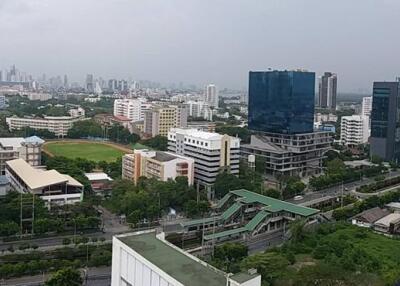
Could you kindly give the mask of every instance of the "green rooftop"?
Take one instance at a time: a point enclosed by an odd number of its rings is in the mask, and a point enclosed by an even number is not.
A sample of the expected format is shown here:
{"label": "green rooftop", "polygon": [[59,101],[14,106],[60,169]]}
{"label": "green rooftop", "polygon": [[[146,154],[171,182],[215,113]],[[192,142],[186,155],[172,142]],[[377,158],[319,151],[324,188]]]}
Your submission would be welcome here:
{"label": "green rooftop", "polygon": [[186,227],[195,226],[197,225],[211,223],[215,221],[216,222],[217,222],[221,219],[220,218],[219,216],[214,216],[216,217],[212,217],[197,219],[188,221],[180,223],[182,227]]}
{"label": "green rooftop", "polygon": [[238,273],[230,277],[233,280],[241,284],[246,282],[260,275],[256,273],[254,274],[250,274],[242,272],[240,273]]}
{"label": "green rooftop", "polygon": [[264,211],[262,211],[258,213],[257,212],[256,216],[255,216],[246,224],[245,228],[249,231],[253,231],[268,215],[268,213]]}
{"label": "green rooftop", "polygon": [[227,220],[228,219],[240,209],[242,205],[239,203],[234,203],[223,213],[222,213],[221,217],[223,220]]}
{"label": "green rooftop", "polygon": [[218,271],[212,268],[202,264],[193,259],[164,242],[156,238],[155,233],[151,232],[152,233],[147,233],[128,236],[123,237],[121,236],[117,238],[147,260],[161,269],[175,279],[184,285],[191,286],[226,286],[226,279],[227,279],[222,271]]}
{"label": "green rooftop", "polygon": [[306,217],[316,214],[320,211],[319,210],[311,208],[301,206],[290,203],[269,197],[258,194],[247,190],[242,189],[229,192],[235,195],[241,197],[241,200],[245,203],[252,203],[256,202],[265,205],[264,209],[267,211],[272,212],[286,211],[300,215]]}

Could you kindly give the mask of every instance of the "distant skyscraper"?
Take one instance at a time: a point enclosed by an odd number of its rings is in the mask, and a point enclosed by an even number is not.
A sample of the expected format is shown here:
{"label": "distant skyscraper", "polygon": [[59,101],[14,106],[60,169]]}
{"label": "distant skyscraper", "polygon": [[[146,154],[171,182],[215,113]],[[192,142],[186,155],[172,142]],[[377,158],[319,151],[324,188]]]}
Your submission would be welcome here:
{"label": "distant skyscraper", "polygon": [[249,81],[249,129],[257,131],[284,134],[288,134],[309,133],[313,132],[314,108],[315,86],[315,73],[311,72],[295,71],[264,71],[260,72],[250,72]]}
{"label": "distant skyscraper", "polygon": [[205,91],[205,95],[206,99],[205,100],[209,105],[211,107],[218,108],[219,100],[217,87],[213,84],[209,84],[208,86],[207,84]]}
{"label": "distant skyscraper", "polygon": [[391,161],[400,162],[400,112],[399,108],[400,100],[399,101],[400,93],[400,82],[374,82],[373,89],[373,94],[371,120],[370,155],[375,155],[387,161]]}
{"label": "distant skyscraper", "polygon": [[368,96],[370,97],[363,97],[362,104],[362,108],[361,115],[364,116],[369,116],[371,115],[372,107],[372,96]]}
{"label": "distant skyscraper", "polygon": [[86,79],[86,83],[85,87],[86,91],[91,92],[95,91],[94,90],[94,79],[92,74],[87,74]]}
{"label": "distant skyscraper", "polygon": [[333,73],[329,72],[325,72],[324,75],[319,78],[319,106],[322,108],[336,109],[337,86],[337,75]]}
{"label": "distant skyscraper", "polygon": [[69,86],[68,78],[67,75],[64,75],[64,77],[63,84],[64,88],[68,88]]}

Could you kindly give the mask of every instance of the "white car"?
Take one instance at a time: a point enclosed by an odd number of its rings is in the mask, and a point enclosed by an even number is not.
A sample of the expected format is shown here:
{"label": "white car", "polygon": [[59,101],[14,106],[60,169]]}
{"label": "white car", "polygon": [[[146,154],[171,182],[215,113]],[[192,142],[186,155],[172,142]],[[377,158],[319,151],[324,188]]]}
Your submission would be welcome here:
{"label": "white car", "polygon": [[303,199],[303,196],[299,195],[298,195],[293,198],[295,199],[293,200],[298,201]]}

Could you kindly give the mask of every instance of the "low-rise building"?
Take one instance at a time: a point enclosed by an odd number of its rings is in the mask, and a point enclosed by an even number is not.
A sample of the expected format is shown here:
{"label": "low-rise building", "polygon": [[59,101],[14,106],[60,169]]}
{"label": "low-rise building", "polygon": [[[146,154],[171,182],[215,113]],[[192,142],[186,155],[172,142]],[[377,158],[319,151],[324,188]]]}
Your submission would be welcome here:
{"label": "low-rise building", "polygon": [[396,234],[400,233],[400,213],[391,213],[387,215],[378,220],[374,223],[374,230],[388,234]]}
{"label": "low-rise building", "polygon": [[5,175],[5,167],[7,161],[16,159],[20,158],[24,160],[32,166],[37,166],[41,165],[41,153],[44,140],[36,136],[24,138],[21,137],[9,138],[0,138],[0,175]]}
{"label": "low-rise building", "polygon": [[43,170],[34,168],[22,159],[17,159],[6,162],[6,176],[10,183],[13,189],[21,193],[30,193],[38,196],[45,201],[48,205],[55,204],[71,204],[81,202],[83,198],[83,193],[84,189],[82,184],[70,176],[62,174],[55,170]]}
{"label": "low-rise building", "polygon": [[223,170],[231,173],[237,175],[239,172],[240,146],[240,139],[226,135],[202,131],[195,129],[172,128],[168,135],[168,150],[174,153],[194,159],[195,165],[194,174],[195,182],[206,189],[210,198],[213,196],[212,187],[218,174]]}
{"label": "low-rise building", "polygon": [[375,222],[384,217],[390,214],[390,211],[386,209],[383,209],[379,207],[374,207],[376,208],[369,209],[362,212],[353,217],[351,221],[353,225],[355,225],[363,227],[367,227],[369,228],[373,226]]}
{"label": "low-rise building", "polygon": [[139,178],[142,176],[149,178],[155,178],[162,181],[166,181],[169,179],[176,179],[176,177],[182,176],[187,177],[189,185],[192,185],[194,180],[194,159],[168,152],[146,150],[145,148],[140,150],[134,150],[134,154],[127,154],[122,157],[122,179],[132,180],[136,184]]}
{"label": "low-rise building", "polygon": [[367,143],[370,135],[369,122],[369,117],[365,116],[355,115],[350,116],[343,116],[341,119],[341,132],[340,136],[341,144],[346,146],[350,146],[350,147],[359,145]]}
{"label": "low-rise building", "polygon": [[187,127],[190,129],[196,129],[201,131],[210,132],[215,132],[216,127],[216,123],[215,122],[205,121],[189,121]]}
{"label": "low-rise building", "polygon": [[254,271],[239,273],[234,275],[225,273],[217,269],[165,240],[164,233],[157,234],[153,231],[146,231],[137,233],[125,234],[113,237],[113,246],[112,269],[111,286],[131,286],[135,285],[140,286],[226,286],[261,286],[261,276]]}
{"label": "low-rise building", "polygon": [[97,194],[100,195],[104,195],[111,191],[113,179],[109,177],[106,173],[102,172],[93,172],[89,173],[85,173],[85,175],[89,181],[91,185],[92,190]]}
{"label": "low-rise building", "polygon": [[84,117],[58,116],[59,117],[54,116],[34,117],[21,117],[13,116],[6,118],[6,122],[8,126],[10,131],[16,130],[20,130],[24,128],[29,127],[33,129],[43,130],[47,130],[53,133],[59,137],[65,137],[67,134],[69,129],[71,129],[74,123],[85,119]]}

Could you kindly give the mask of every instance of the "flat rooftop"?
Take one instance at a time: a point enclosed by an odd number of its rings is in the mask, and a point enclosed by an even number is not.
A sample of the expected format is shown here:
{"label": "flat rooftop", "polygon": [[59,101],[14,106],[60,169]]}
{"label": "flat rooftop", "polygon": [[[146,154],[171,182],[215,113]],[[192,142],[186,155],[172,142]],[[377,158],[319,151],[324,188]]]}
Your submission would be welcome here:
{"label": "flat rooftop", "polygon": [[161,240],[157,238],[154,232],[149,233],[126,236],[116,236],[119,240],[128,246],[147,260],[184,285],[191,286],[226,286],[226,277],[223,272],[207,266],[195,260]]}

